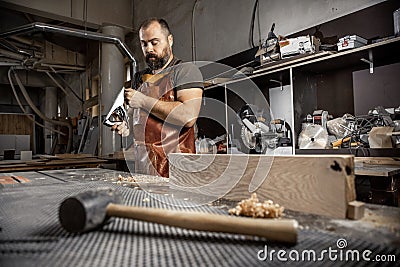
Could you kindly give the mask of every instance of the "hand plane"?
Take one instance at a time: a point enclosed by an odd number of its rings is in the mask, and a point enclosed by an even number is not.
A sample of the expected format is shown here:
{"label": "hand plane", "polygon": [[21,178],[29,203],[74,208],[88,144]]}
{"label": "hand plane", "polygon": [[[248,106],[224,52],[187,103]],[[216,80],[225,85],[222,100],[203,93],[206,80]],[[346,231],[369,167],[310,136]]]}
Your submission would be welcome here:
{"label": "hand plane", "polygon": [[128,115],[124,105],[124,93],[125,87],[123,87],[120,91],[112,106],[110,110],[106,116],[103,122],[103,124],[109,127],[122,123],[124,121],[128,124]]}

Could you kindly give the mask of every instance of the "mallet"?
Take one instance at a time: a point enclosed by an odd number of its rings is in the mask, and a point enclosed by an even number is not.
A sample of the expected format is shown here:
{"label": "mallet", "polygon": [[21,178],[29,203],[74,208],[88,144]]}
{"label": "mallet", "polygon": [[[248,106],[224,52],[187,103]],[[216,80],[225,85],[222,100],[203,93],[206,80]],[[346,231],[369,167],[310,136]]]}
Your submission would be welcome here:
{"label": "mallet", "polygon": [[128,218],[183,228],[194,230],[240,234],[264,237],[272,241],[278,241],[290,243],[296,243],[297,239],[297,230],[298,224],[296,220],[288,219],[256,219],[197,212],[176,211],[156,208],[138,207],[121,205],[122,201],[122,196],[116,191],[110,188],[99,189],[87,191],[66,199],[61,203],[59,211],[59,217],[61,224],[66,231],[74,233],[83,232],[99,227],[104,224],[108,218],[113,216],[123,218]]}

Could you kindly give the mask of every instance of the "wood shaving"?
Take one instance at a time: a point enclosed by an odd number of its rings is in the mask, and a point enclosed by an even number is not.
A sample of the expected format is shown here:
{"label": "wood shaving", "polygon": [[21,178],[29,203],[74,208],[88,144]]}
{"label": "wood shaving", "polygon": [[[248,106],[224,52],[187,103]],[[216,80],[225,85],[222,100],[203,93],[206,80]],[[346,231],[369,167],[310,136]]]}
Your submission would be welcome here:
{"label": "wood shaving", "polygon": [[239,202],[235,208],[229,209],[229,214],[239,216],[244,216],[256,218],[278,218],[283,215],[284,207],[278,204],[274,204],[272,200],[267,200],[262,203],[259,200],[256,193],[253,193],[249,199],[245,199]]}
{"label": "wood shaving", "polygon": [[117,178],[112,178],[111,181],[116,181],[116,184],[125,186],[127,185],[132,187],[136,187],[140,185],[141,184],[153,184],[168,183],[169,179],[167,178],[155,176],[136,174],[133,176],[128,176],[124,177],[120,173]]}

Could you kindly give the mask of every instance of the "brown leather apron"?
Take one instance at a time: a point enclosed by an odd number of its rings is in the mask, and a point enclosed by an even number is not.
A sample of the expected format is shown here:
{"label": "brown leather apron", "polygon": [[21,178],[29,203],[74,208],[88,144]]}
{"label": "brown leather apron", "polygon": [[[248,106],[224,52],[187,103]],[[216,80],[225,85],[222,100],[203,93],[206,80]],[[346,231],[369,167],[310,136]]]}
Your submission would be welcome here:
{"label": "brown leather apron", "polygon": [[[142,109],[136,109],[134,112],[134,121],[133,130],[135,142],[134,144],[135,158],[135,172],[140,173],[168,177],[169,171],[167,155],[170,153],[195,153],[194,136],[194,131],[193,126],[189,128],[170,124],[163,121]],[[141,77],[143,82],[137,90],[148,96],[164,101],[176,101],[176,94],[171,79],[172,72],[153,75],[145,74]]]}

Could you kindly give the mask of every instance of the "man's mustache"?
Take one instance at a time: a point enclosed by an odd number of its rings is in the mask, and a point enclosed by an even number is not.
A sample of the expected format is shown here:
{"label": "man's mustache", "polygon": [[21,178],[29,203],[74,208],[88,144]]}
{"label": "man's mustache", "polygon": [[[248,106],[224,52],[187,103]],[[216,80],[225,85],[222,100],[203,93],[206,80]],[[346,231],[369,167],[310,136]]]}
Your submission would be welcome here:
{"label": "man's mustache", "polygon": [[151,53],[147,54],[146,55],[146,59],[155,58],[157,59],[159,57],[155,54]]}

